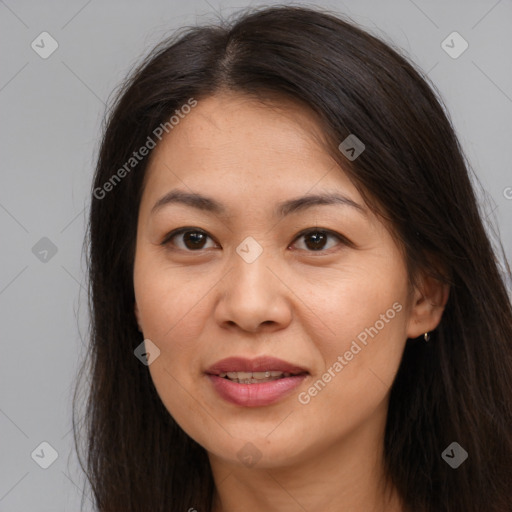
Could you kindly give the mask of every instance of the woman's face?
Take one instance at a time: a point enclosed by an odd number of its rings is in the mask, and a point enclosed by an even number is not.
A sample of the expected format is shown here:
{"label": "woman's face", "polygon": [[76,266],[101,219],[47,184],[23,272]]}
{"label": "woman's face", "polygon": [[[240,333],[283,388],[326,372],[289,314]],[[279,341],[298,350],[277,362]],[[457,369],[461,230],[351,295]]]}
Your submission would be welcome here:
{"label": "woman's face", "polygon": [[[327,451],[360,431],[383,436],[389,389],[396,374],[407,337],[415,337],[427,330],[414,315],[414,294],[410,293],[404,261],[390,233],[365,205],[361,195],[312,135],[318,128],[311,114],[290,103],[270,108],[241,95],[225,94],[202,100],[163,139],[152,155],[139,213],[134,278],[136,315],[144,336],[161,351],[148,368],[160,398],[177,423],[216,460],[263,467],[284,466]],[[327,195],[341,197],[330,202],[304,198]],[[174,190],[174,199],[155,204]],[[183,228],[184,232],[169,236],[172,231]]]}

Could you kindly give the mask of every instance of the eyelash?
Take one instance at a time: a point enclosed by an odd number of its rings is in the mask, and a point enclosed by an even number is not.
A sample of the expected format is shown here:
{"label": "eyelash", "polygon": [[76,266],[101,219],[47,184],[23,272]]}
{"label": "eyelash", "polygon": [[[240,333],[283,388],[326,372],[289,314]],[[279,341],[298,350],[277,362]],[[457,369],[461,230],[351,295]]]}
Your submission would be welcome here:
{"label": "eyelash", "polygon": [[[294,242],[300,238],[312,234],[319,233],[336,238],[343,245],[351,247],[355,245],[347,239],[347,238],[340,234],[328,229],[316,228],[309,228],[298,233],[294,240]],[[166,235],[161,243],[162,246],[169,246],[171,240],[179,235],[189,232],[200,233],[215,241],[207,232],[201,229],[192,227],[182,227],[184,228],[179,228],[170,232]],[[303,249],[307,252],[314,254],[330,254],[334,248],[331,248],[326,250],[320,249],[318,251]],[[199,249],[195,250],[176,248],[176,250],[193,253],[202,251],[206,249]]]}

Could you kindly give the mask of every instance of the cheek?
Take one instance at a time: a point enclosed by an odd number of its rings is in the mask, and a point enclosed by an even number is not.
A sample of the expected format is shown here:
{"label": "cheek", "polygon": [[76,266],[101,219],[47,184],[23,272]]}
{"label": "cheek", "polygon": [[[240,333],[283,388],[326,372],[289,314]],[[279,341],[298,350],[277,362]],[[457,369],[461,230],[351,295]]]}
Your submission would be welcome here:
{"label": "cheek", "polygon": [[145,264],[143,260],[135,267],[134,278],[135,294],[140,318],[144,331],[145,336],[166,345],[171,340],[179,344],[184,343],[183,336],[190,338],[200,326],[201,299],[208,289],[208,283],[198,275],[192,276],[190,272],[185,274],[178,268],[169,268],[164,265]]}
{"label": "cheek", "polygon": [[201,337],[206,312],[204,307],[205,301],[200,301],[204,294],[202,280],[197,277],[193,280],[187,279],[176,269],[159,269],[154,265],[137,269],[134,276],[137,304],[145,338],[150,340],[158,346],[160,354],[148,368],[155,388],[163,404],[176,421],[188,432],[194,431],[198,415],[197,399],[192,399],[191,392],[197,382],[197,375],[192,372],[198,369],[198,357],[200,353],[198,342]]}
{"label": "cheek", "polygon": [[200,344],[204,337],[205,326],[211,315],[211,303],[207,294],[217,280],[212,278],[212,273],[194,271],[156,262],[148,258],[147,263],[141,258],[135,267],[134,277],[135,293],[144,336],[157,345],[160,351],[159,357],[148,367],[156,390],[167,409],[179,423],[190,414],[193,419],[197,416],[197,402],[191,399],[190,390],[194,389],[200,377],[200,358],[205,349]]}
{"label": "cheek", "polygon": [[391,385],[399,365],[406,340],[406,306],[407,290],[405,277],[399,269],[394,273],[389,271],[381,275],[368,271],[364,277],[354,275],[352,279],[346,279],[338,287],[330,287],[320,298],[312,299],[317,305],[318,330],[309,334],[320,354],[324,367],[320,368],[308,396],[318,404],[326,405],[331,399],[355,409],[380,402]]}
{"label": "cheek", "polygon": [[330,286],[322,286],[316,290],[312,289],[306,290],[309,303],[323,326],[323,330],[330,342],[325,346],[336,346],[336,349],[344,347],[345,343],[376,324],[377,330],[388,333],[392,327],[403,331],[406,293],[405,278],[399,273],[392,275],[389,271],[385,277],[376,272],[372,274],[372,270],[367,268],[360,272],[343,276],[343,280],[332,280]]}

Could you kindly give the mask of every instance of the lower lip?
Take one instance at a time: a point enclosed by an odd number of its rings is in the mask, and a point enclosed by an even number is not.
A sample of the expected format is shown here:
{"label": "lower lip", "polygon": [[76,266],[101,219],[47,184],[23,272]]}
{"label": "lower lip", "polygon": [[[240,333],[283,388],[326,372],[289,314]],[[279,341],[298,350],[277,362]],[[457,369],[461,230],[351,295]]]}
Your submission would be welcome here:
{"label": "lower lip", "polygon": [[242,384],[214,375],[207,375],[217,393],[224,399],[229,402],[240,406],[251,407],[265,406],[276,402],[288,394],[294,389],[300,385],[307,375],[304,374],[261,383],[249,384]]}

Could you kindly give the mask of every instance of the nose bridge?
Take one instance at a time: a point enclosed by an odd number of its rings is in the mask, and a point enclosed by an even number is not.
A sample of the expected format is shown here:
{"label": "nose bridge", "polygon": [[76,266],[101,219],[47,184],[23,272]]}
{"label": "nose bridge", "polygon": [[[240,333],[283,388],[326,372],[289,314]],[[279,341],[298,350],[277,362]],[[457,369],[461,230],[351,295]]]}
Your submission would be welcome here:
{"label": "nose bridge", "polygon": [[272,264],[273,256],[270,249],[265,248],[254,238],[249,236],[238,245],[233,255],[233,261],[232,270],[223,286],[223,293],[216,314],[218,321],[237,325],[245,330],[256,331],[261,325],[272,323],[274,327],[287,325],[291,317],[288,301],[286,297],[286,287],[282,286],[270,268],[277,266]]}
{"label": "nose bridge", "polygon": [[263,246],[252,236],[247,236],[236,248],[236,253],[246,264],[250,265],[259,259],[264,252],[268,253],[268,249],[264,250]]}
{"label": "nose bridge", "polygon": [[[270,282],[272,274],[268,268],[271,259],[270,249],[266,248],[253,237],[248,236],[236,247],[234,257],[234,268],[233,285],[249,288],[254,293],[268,293],[268,287],[274,287],[275,283]],[[241,291],[247,293],[246,289]]]}

